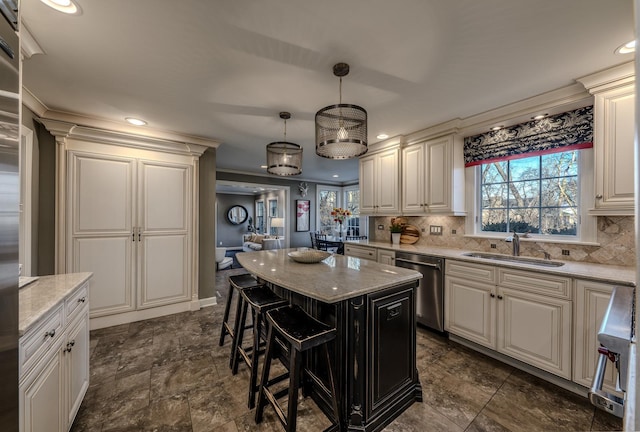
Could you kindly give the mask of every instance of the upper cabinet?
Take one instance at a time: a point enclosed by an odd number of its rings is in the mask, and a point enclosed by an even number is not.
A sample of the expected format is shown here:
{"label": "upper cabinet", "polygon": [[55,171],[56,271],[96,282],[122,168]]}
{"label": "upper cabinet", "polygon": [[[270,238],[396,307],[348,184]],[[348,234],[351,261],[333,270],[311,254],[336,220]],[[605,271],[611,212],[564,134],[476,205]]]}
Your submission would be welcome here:
{"label": "upper cabinet", "polygon": [[454,135],[448,135],[409,146],[402,149],[402,213],[412,215],[436,214],[465,215],[464,206],[465,199],[464,180],[464,168],[462,150],[462,145],[456,145]]}
{"label": "upper cabinet", "polygon": [[596,215],[634,215],[634,159],[635,79],[633,63],[628,63],[578,79],[594,97],[594,154],[595,164],[594,168],[595,186],[594,202],[589,214]]}
{"label": "upper cabinet", "polygon": [[399,194],[399,149],[396,147],[366,156],[360,159],[360,214],[379,215],[392,215],[396,214],[400,211]]}

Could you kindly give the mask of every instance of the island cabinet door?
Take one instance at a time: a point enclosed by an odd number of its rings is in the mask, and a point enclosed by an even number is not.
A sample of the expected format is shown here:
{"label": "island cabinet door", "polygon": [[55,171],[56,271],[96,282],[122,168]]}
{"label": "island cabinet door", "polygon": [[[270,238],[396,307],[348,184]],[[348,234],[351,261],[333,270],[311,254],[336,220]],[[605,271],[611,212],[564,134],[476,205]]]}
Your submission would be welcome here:
{"label": "island cabinet door", "polygon": [[369,396],[368,412],[369,416],[375,415],[376,411],[384,409],[388,404],[393,402],[398,394],[404,392],[408,386],[414,386],[416,375],[415,353],[416,347],[415,343],[416,330],[415,291],[413,287],[399,290],[369,297],[369,338],[370,350],[368,355],[369,373],[368,381],[370,387],[368,392]]}

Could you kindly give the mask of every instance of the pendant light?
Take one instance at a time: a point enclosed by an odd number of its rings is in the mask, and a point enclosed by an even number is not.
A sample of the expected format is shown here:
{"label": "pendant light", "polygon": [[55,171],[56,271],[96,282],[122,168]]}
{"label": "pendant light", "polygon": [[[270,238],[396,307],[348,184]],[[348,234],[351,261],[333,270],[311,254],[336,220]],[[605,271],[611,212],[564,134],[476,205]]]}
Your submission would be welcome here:
{"label": "pendant light", "polygon": [[300,145],[286,141],[286,121],[291,118],[290,112],[279,112],[280,118],[284,120],[284,141],[274,142],[267,145],[267,172],[281,176],[299,175],[302,171],[302,149]]}
{"label": "pendant light", "polygon": [[336,105],[330,105],[318,111],[315,116],[316,132],[316,152],[319,156],[332,159],[348,159],[357,157],[367,152],[367,113],[365,109],[356,105],[342,103],[342,78],[349,73],[349,65],[345,63],[339,63],[333,66],[333,74],[340,78],[340,103]]}

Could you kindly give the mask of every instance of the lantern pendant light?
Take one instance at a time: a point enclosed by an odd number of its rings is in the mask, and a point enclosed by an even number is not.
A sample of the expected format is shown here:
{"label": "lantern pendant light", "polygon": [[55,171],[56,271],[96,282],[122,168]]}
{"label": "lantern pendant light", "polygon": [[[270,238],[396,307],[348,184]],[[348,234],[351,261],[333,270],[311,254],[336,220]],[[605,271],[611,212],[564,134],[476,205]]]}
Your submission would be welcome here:
{"label": "lantern pendant light", "polygon": [[302,171],[302,149],[300,145],[286,141],[286,121],[291,118],[290,112],[280,112],[279,117],[284,120],[284,140],[268,144],[266,148],[267,152],[267,172],[281,176],[299,175]]}
{"label": "lantern pendant light", "polygon": [[345,63],[339,63],[333,66],[333,74],[340,78],[340,103],[336,105],[330,105],[318,111],[315,116],[316,132],[316,152],[319,156],[332,159],[348,159],[360,156],[367,152],[367,113],[365,109],[356,105],[342,103],[342,78],[349,73],[349,65]]}

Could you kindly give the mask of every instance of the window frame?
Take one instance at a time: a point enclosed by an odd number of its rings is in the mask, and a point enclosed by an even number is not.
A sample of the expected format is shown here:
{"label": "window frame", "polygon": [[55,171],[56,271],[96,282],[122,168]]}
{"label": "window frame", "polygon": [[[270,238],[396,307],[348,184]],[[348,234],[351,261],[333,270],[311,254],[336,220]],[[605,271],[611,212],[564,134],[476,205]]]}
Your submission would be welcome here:
{"label": "window frame", "polygon": [[[337,192],[337,207],[344,207],[344,203],[346,202],[346,196],[349,191],[360,190],[359,184],[344,186],[338,186],[318,184],[316,188],[315,223],[315,231],[320,231],[321,227],[320,226],[320,193],[323,191],[333,191]],[[359,215],[359,227],[360,235],[368,235],[368,216]]]}
{"label": "window frame", "polygon": [[[578,150],[578,186],[579,190],[577,231],[575,236],[543,234],[530,234],[526,237],[520,237],[525,241],[533,241],[543,243],[583,244],[588,245],[598,245],[597,240],[596,217],[588,214],[589,205],[593,205],[594,189],[593,173],[594,159],[594,153],[592,148]],[[467,208],[469,212],[466,222],[466,236],[471,237],[503,240],[511,234],[504,232],[486,232],[481,230],[481,207],[482,203],[481,188],[481,173],[482,165],[476,165],[465,169],[465,177],[467,196]]]}

